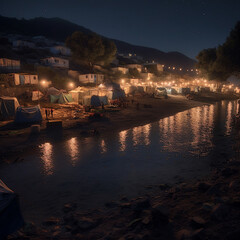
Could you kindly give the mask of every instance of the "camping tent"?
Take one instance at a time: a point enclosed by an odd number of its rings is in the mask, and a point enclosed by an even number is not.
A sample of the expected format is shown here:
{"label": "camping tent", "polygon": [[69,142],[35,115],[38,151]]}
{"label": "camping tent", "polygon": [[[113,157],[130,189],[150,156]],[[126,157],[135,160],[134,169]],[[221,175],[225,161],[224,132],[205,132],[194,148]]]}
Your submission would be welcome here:
{"label": "camping tent", "polygon": [[99,96],[99,99],[102,104],[107,105],[108,104],[108,100],[107,96]]}
{"label": "camping tent", "polygon": [[43,93],[40,91],[32,91],[32,101],[36,101],[43,97]]}
{"label": "camping tent", "polygon": [[49,87],[51,88],[48,88],[47,93],[47,95],[59,95],[61,92],[57,89],[53,87]]}
{"label": "camping tent", "polygon": [[26,107],[18,107],[16,112],[15,121],[17,123],[29,123],[38,122],[42,121],[42,117],[40,109],[41,108],[37,105],[38,106]]}
{"label": "camping tent", "polygon": [[119,84],[115,83],[105,83],[103,84],[102,84],[98,87],[102,90],[99,90],[103,93],[104,91],[105,95],[109,98],[108,99],[112,100],[116,99],[123,98],[125,97],[125,93],[124,90],[121,89]]}
{"label": "camping tent", "polygon": [[83,105],[88,106],[92,106],[97,107],[101,106],[101,104],[100,97],[95,95],[91,96],[84,96],[83,99]]}
{"label": "camping tent", "polygon": [[175,95],[178,94],[177,90],[173,88],[166,88],[167,92],[167,94]]}
{"label": "camping tent", "polygon": [[71,94],[60,93],[59,95],[50,95],[50,102],[53,103],[58,103],[62,104],[66,103],[73,102],[73,100]]}
{"label": "camping tent", "polygon": [[0,179],[0,239],[3,239],[10,234],[16,231],[21,227],[22,227],[24,222],[20,211],[18,199],[15,193],[6,186]]}
{"label": "camping tent", "polygon": [[14,97],[0,97],[0,119],[2,120],[13,119],[15,115],[17,107],[19,106],[18,100]]}

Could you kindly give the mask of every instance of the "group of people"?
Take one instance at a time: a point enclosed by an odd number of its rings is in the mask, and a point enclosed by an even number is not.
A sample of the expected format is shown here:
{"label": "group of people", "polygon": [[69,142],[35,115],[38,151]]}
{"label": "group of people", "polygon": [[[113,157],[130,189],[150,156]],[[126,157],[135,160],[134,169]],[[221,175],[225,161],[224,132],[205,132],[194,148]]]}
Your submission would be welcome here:
{"label": "group of people", "polygon": [[53,119],[53,108],[49,109],[45,108],[45,113],[47,121],[50,117],[50,115]]}

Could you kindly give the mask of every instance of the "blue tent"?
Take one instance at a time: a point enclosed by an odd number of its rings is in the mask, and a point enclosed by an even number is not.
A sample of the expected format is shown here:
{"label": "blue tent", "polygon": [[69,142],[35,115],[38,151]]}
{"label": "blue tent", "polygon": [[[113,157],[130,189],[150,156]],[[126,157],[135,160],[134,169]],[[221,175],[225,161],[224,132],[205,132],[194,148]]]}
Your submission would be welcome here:
{"label": "blue tent", "polygon": [[0,178],[0,239],[5,239],[8,235],[13,233],[23,226],[24,222],[23,218],[22,217],[19,205],[19,203],[17,195],[3,183]]}
{"label": "blue tent", "polygon": [[91,98],[91,105],[96,107],[101,106],[101,102],[99,98],[99,96],[93,95]]}
{"label": "blue tent", "polygon": [[37,105],[38,106],[26,107],[18,107],[16,112],[15,121],[17,123],[29,123],[38,122],[42,121],[42,117],[40,109],[41,108]]}
{"label": "blue tent", "polygon": [[107,96],[99,96],[100,102],[104,104],[105,105],[109,104],[108,103],[108,100]]}

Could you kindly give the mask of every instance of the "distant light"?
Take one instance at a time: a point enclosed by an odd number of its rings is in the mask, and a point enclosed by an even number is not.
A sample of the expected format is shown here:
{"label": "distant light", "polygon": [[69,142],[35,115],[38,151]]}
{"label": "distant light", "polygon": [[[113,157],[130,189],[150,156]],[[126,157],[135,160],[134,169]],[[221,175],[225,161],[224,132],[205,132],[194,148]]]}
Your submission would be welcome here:
{"label": "distant light", "polygon": [[73,88],[74,87],[74,83],[72,82],[70,82],[69,85],[70,88]]}

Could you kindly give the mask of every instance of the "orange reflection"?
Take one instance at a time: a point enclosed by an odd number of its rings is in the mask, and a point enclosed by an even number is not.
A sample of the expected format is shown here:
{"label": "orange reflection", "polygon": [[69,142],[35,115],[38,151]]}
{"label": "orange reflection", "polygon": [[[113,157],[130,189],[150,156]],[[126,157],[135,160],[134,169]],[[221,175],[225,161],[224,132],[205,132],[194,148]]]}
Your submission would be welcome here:
{"label": "orange reflection", "polygon": [[132,131],[134,132],[132,132],[133,136],[133,145],[135,146],[139,144],[140,144],[140,139],[142,130],[142,126],[138,126],[140,127],[134,127]]}
{"label": "orange reflection", "polygon": [[78,159],[79,149],[78,142],[76,137],[74,137],[67,141],[68,149],[69,149],[69,153],[71,157],[71,162],[73,166],[75,166]]}
{"label": "orange reflection", "polygon": [[44,166],[44,171],[46,175],[50,175],[53,174],[53,163],[52,156],[53,148],[52,144],[48,143],[43,143],[45,144],[41,144],[40,147],[42,154],[41,159],[43,160]]}
{"label": "orange reflection", "polygon": [[146,124],[148,125],[144,125],[142,128],[142,130],[144,137],[144,141],[145,145],[149,145],[150,144],[150,140],[149,135],[150,137],[151,124]]}
{"label": "orange reflection", "polygon": [[101,153],[106,153],[107,151],[107,149],[106,144],[104,140],[101,140],[100,146],[101,148]]}
{"label": "orange reflection", "polygon": [[120,151],[125,151],[126,147],[126,140],[127,134],[127,130],[126,130],[119,132],[119,137],[120,147]]}
{"label": "orange reflection", "polygon": [[232,118],[233,104],[232,102],[229,102],[227,106],[227,112],[226,125],[226,129],[225,134],[229,134],[231,130],[231,122]]}

